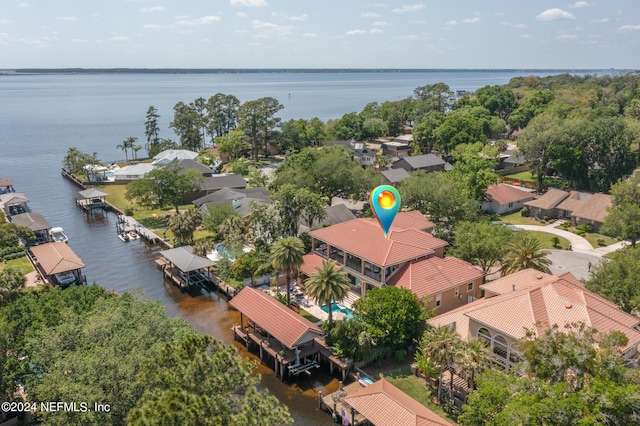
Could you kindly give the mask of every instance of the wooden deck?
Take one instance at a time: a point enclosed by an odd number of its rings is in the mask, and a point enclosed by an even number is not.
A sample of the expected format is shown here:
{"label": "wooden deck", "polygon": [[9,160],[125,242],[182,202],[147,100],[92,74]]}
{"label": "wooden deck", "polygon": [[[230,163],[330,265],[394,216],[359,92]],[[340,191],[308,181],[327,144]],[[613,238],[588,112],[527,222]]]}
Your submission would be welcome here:
{"label": "wooden deck", "polygon": [[363,388],[357,381],[342,387],[342,390],[338,390],[325,396],[320,391],[319,398],[319,402],[320,408],[329,412],[332,416],[334,418],[342,419],[342,410],[345,410],[349,419],[349,425],[355,426],[363,423],[367,421],[363,415],[356,411],[351,409],[349,405],[341,401],[343,397],[354,393]]}

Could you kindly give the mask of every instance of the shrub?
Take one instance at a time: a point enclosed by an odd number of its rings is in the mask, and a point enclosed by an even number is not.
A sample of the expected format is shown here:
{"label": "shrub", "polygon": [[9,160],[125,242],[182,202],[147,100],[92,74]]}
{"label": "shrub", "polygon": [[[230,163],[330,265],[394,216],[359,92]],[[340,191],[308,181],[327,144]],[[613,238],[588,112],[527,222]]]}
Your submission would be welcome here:
{"label": "shrub", "polygon": [[134,212],[133,208],[129,206],[130,207],[126,207],[124,212],[126,216],[133,216]]}
{"label": "shrub", "polygon": [[542,219],[544,222],[549,221],[550,218],[548,217],[550,216],[544,215]]}
{"label": "shrub", "polygon": [[520,212],[522,217],[528,217],[529,215],[529,210],[526,206],[522,208]]}
{"label": "shrub", "polygon": [[597,242],[598,246],[606,246],[606,241],[604,239],[600,238],[596,240],[598,241]]}
{"label": "shrub", "polygon": [[555,236],[554,235],[551,239],[551,241],[554,247],[558,247],[560,243],[560,241],[559,237]]}
{"label": "shrub", "polygon": [[405,359],[407,355],[407,351],[403,349],[398,349],[400,350],[396,350],[394,354],[394,358],[398,361],[401,361]]}
{"label": "shrub", "polygon": [[593,225],[591,224],[582,224],[575,227],[579,230],[587,232],[592,232],[593,230]]}
{"label": "shrub", "polygon": [[561,227],[565,230],[566,230],[571,227],[571,223],[569,222],[563,222],[561,225]]}
{"label": "shrub", "polygon": [[587,234],[586,233],[584,230],[578,229],[575,231],[575,235],[576,234],[583,237]]}

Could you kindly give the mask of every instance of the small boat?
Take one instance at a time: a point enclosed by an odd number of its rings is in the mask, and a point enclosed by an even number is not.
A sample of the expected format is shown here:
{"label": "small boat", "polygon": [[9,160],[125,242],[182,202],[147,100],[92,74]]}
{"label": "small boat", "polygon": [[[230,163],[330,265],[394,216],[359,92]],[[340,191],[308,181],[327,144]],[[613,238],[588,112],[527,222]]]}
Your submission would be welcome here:
{"label": "small boat", "polygon": [[68,243],[68,238],[64,232],[64,229],[61,227],[54,227],[50,229],[49,234],[50,237],[53,242],[63,242]]}
{"label": "small boat", "polygon": [[139,234],[135,231],[130,231],[128,234],[130,240],[136,240],[140,238]]}
{"label": "small boat", "polygon": [[119,235],[118,233],[118,237],[121,241],[125,242],[129,242],[130,239],[129,234],[125,233],[120,233]]}

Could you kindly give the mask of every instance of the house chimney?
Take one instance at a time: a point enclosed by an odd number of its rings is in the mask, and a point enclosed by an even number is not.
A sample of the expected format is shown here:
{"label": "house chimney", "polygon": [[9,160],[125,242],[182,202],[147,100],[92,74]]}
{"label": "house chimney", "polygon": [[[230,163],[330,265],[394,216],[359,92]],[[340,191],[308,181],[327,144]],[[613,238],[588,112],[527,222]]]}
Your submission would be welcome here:
{"label": "house chimney", "polygon": [[571,309],[572,307],[572,305],[568,300],[565,304],[565,308],[567,309]]}
{"label": "house chimney", "polygon": [[516,284],[512,284],[512,291],[516,291]]}

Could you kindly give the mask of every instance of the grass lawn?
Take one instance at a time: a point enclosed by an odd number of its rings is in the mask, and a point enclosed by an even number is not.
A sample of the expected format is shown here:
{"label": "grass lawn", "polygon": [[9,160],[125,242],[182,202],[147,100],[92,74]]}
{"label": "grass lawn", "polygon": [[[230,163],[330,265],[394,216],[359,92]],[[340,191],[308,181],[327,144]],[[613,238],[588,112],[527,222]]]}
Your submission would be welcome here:
{"label": "grass lawn", "polygon": [[[542,246],[542,249],[554,249],[558,250],[560,249],[565,250],[569,248],[570,242],[566,239],[562,237],[552,234],[540,231],[531,231],[519,230],[515,232],[521,233],[520,236],[525,234],[537,238],[540,242]],[[552,240],[554,237],[558,238],[560,242],[558,246],[553,246]]]}
{"label": "grass lawn", "polygon": [[[588,240],[592,247],[596,248],[613,244],[614,244],[620,241],[615,238],[600,234],[596,233],[588,233],[583,237]],[[604,240],[604,245],[600,245],[597,240]]]}
{"label": "grass lawn", "polygon": [[440,405],[433,403],[435,392],[431,390],[431,388],[427,386],[427,382],[423,378],[404,372],[394,373],[384,377],[391,383],[438,415],[456,424],[456,418],[452,418],[444,411]]}
{"label": "grass lawn", "polygon": [[320,320],[311,314],[307,311],[301,308],[299,310],[299,314],[305,318],[313,323],[320,321]]}
{"label": "grass lawn", "polygon": [[10,267],[19,269],[23,274],[27,274],[35,270],[26,255],[22,257],[4,262],[0,262],[0,270],[2,270]]}
{"label": "grass lawn", "polygon": [[504,176],[509,178],[521,180],[535,183],[536,181],[536,177],[529,172],[531,171],[522,171],[524,172],[519,172],[514,174],[506,175]]}
{"label": "grass lawn", "polygon": [[523,217],[520,212],[521,211],[517,211],[506,215],[497,216],[495,220],[499,221],[506,224],[517,225],[543,225],[539,221],[533,218],[529,217]]}

